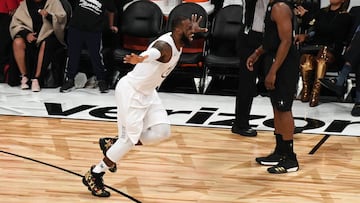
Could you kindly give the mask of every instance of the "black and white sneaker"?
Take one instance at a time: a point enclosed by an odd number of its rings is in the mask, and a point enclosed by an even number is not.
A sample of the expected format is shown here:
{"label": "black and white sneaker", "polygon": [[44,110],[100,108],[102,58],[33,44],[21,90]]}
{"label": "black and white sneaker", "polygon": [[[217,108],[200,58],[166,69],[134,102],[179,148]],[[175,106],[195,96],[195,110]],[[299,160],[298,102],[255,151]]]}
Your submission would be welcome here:
{"label": "black and white sneaker", "polygon": [[92,195],[100,197],[108,197],[110,196],[110,192],[106,191],[103,182],[103,174],[104,176],[105,172],[100,173],[96,173],[92,172],[92,169],[96,166],[92,166],[89,171],[85,174],[82,180],[83,184],[88,187],[88,190],[91,191]]}
{"label": "black and white sneaker", "polygon": [[351,114],[351,115],[355,117],[359,117],[360,115],[360,103],[355,103],[352,109]]}
{"label": "black and white sneaker", "polygon": [[[100,148],[102,151],[104,155],[105,157],[106,155],[106,153],[109,148],[117,141],[117,137],[115,138],[111,138],[107,137],[105,138],[100,138],[99,140],[99,144]],[[117,170],[117,166],[115,162],[114,166],[110,167],[109,170],[110,172],[115,173]]]}
{"label": "black and white sneaker", "polygon": [[108,83],[104,80],[99,80],[98,83],[99,90],[101,93],[105,93],[109,92],[109,88]]}
{"label": "black and white sneaker", "polygon": [[270,166],[274,166],[278,164],[279,164],[280,161],[283,157],[283,155],[280,155],[274,152],[273,153],[265,157],[258,157],[255,159],[257,163],[262,164],[260,165]]}
{"label": "black and white sneaker", "polygon": [[271,173],[276,174],[280,174],[292,172],[295,172],[299,170],[299,166],[298,162],[296,158],[296,157],[295,153],[293,158],[291,158],[284,156],[276,166],[273,166],[267,169],[268,172]]}
{"label": "black and white sneaker", "polygon": [[60,89],[61,90],[59,91],[64,93],[72,91],[74,89],[75,89],[74,79],[72,79],[66,78],[63,84]]}

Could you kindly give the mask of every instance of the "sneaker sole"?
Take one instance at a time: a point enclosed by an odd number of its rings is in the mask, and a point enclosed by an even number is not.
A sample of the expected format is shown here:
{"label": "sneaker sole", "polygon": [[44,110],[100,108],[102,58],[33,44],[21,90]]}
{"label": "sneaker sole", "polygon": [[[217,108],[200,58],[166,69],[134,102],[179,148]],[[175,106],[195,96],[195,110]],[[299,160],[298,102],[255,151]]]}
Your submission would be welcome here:
{"label": "sneaker sole", "polygon": [[299,167],[293,167],[288,169],[287,169],[283,172],[272,172],[268,171],[269,173],[274,174],[281,174],[295,172],[299,170]]}
{"label": "sneaker sole", "polygon": [[278,165],[279,162],[268,162],[260,161],[258,162],[260,165],[269,166],[273,166]]}
{"label": "sneaker sole", "polygon": [[299,167],[295,167],[287,169],[287,172],[295,172],[299,170]]}
{"label": "sneaker sole", "polygon": [[110,91],[108,90],[102,90],[104,91],[100,91],[100,93],[108,93]]}

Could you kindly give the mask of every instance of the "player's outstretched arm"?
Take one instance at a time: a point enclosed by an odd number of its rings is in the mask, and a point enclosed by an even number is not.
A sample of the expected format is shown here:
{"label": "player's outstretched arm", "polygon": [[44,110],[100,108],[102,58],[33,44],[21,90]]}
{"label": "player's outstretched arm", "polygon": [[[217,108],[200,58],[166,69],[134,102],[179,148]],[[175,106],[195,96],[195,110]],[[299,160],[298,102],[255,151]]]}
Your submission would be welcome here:
{"label": "player's outstretched arm", "polygon": [[203,18],[202,16],[198,16],[197,14],[192,14],[191,19],[193,31],[193,33],[203,32],[207,32],[209,30],[206,28],[201,28],[200,25],[199,25]]}
{"label": "player's outstretched arm", "polygon": [[134,65],[138,63],[142,63],[144,60],[148,58],[148,55],[142,56],[138,55],[134,53],[129,54],[131,55],[126,55],[123,60],[124,63],[129,63]]}

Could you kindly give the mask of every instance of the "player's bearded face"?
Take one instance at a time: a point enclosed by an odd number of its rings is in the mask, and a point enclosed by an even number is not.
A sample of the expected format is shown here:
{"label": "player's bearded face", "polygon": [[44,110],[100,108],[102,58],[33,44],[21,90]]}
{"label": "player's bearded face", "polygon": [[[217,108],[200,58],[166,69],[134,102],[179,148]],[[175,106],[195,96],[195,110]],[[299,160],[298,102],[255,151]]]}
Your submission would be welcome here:
{"label": "player's bearded face", "polygon": [[183,33],[181,39],[181,40],[185,45],[189,45],[191,42],[189,38],[187,37],[185,33]]}

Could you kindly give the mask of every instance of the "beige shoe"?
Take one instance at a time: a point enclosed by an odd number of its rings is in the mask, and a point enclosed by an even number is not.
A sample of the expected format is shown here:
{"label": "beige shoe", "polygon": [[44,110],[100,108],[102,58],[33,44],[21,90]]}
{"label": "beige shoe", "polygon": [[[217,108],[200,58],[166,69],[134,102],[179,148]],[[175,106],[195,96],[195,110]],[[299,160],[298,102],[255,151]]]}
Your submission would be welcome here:
{"label": "beige shoe", "polygon": [[21,83],[20,87],[21,87],[22,90],[29,89],[30,88],[28,84],[26,83],[30,80],[25,76],[22,76]]}
{"label": "beige shoe", "polygon": [[32,90],[34,92],[39,92],[40,90],[40,86],[38,80],[39,79],[32,79],[31,91]]}

